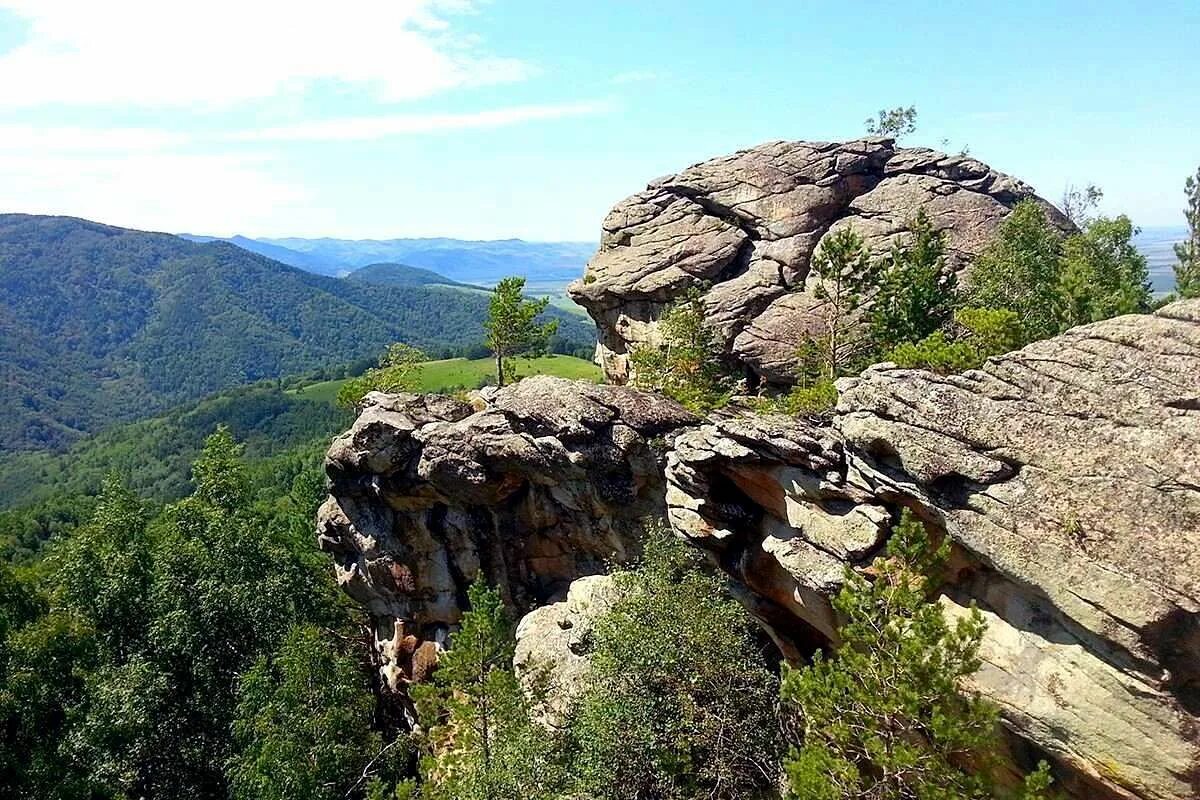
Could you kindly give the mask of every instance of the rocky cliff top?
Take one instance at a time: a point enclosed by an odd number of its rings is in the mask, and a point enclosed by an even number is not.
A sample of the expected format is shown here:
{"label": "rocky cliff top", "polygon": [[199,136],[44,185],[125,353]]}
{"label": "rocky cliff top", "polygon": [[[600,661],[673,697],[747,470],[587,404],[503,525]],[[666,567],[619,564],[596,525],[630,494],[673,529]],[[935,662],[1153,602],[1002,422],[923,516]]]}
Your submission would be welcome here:
{"label": "rocky cliff top", "polygon": [[[890,138],[867,138],[844,142],[773,142],[695,165],[649,184],[646,189],[618,203],[604,219],[600,246],[582,278],[568,289],[574,299],[588,310],[600,329],[599,359],[610,381],[623,382],[628,376],[628,352],[639,343],[656,341],[656,321],[664,308],[694,286],[709,286],[704,296],[709,319],[728,358],[769,382],[790,383],[797,345],[808,326],[815,301],[807,281],[811,257],[827,234],[851,225],[875,253],[888,249],[920,208],[925,210],[937,228],[947,233],[948,261],[955,269],[968,267],[1017,201],[1036,196],[1030,187],[966,155],[949,155],[925,148],[898,148]],[[1067,230],[1072,225],[1053,207],[1043,201],[1054,222]]]}
{"label": "rocky cliff top", "polygon": [[733,417],[709,422],[678,437],[667,469],[669,516],[676,531],[707,551],[745,588],[756,612],[788,652],[800,653],[837,635],[829,599],[840,587],[844,568],[863,568],[881,549],[900,508],[909,508],[955,544],[954,569],[943,588],[943,604],[952,616],[978,603],[988,622],[976,687],[999,704],[1012,731],[1072,771],[1062,785],[1078,797],[1191,798],[1200,794],[1200,303],[1187,300],[1150,315],[1122,317],[1088,325],[990,361],[983,369],[947,377],[882,364],[841,383],[836,416],[826,428],[787,418]]}
{"label": "rocky cliff top", "polygon": [[[789,418],[735,413],[701,421],[668,400],[628,388],[533,377],[467,404],[445,398],[373,394],[352,429],[333,444],[327,461],[332,495],[320,513],[321,544],[334,555],[340,581],[373,614],[381,669],[393,688],[424,676],[465,605],[465,587],[481,572],[522,611],[567,598],[566,604],[540,612],[522,627],[522,654],[572,647],[561,616],[576,613],[566,590],[574,578],[600,573],[635,553],[639,520],[666,513],[677,533],[704,550],[740,585],[740,595],[790,659],[799,659],[836,638],[836,622],[829,602],[847,568],[862,568],[880,551],[901,508],[908,507],[954,544],[953,568],[941,588],[941,603],[951,617],[977,603],[988,623],[976,688],[1000,705],[1017,762],[1046,757],[1055,763],[1060,788],[1073,797],[1182,800],[1200,795],[1200,386],[1200,301],[1187,301],[1148,315],[1123,317],[1089,325],[989,362],[983,369],[948,378],[882,364],[842,383],[837,413],[827,426]],[[557,662],[568,679],[578,660],[568,655]]]}

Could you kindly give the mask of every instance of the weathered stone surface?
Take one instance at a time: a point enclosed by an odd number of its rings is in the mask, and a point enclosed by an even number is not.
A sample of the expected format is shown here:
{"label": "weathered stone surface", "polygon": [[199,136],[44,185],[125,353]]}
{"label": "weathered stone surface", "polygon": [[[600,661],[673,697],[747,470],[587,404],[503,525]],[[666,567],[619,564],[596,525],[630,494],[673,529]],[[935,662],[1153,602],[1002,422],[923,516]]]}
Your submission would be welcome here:
{"label": "weathered stone surface", "polygon": [[845,567],[864,567],[883,545],[887,527],[906,506],[955,544],[954,569],[943,588],[946,610],[953,615],[976,601],[989,619],[978,688],[1001,705],[1008,728],[1064,769],[1064,786],[1077,797],[1191,798],[1200,796],[1200,301],[1187,301],[1148,316],[1125,317],[1086,326],[989,362],[982,370],[946,377],[882,365],[841,383],[837,414],[830,427],[819,428],[789,419],[734,418],[712,421],[680,436],[668,460],[668,515],[676,531],[712,554],[754,600],[752,608],[787,649],[802,650],[834,637],[835,621],[828,601]]}
{"label": "weathered stone surface", "polygon": [[611,575],[591,575],[573,581],[564,600],[537,608],[524,616],[517,627],[514,666],[518,677],[527,685],[536,684],[544,693],[544,707],[535,709],[543,723],[552,727],[560,727],[571,703],[585,687],[592,654],[594,628],[599,617],[612,606],[616,599],[614,580]]}
{"label": "weathered stone surface", "polygon": [[[792,660],[833,642],[838,626],[829,602],[847,568],[863,568],[881,551],[900,509],[909,507],[955,547],[940,599],[950,617],[976,602],[989,622],[976,687],[1001,706],[1015,760],[1050,758],[1061,788],[1074,798],[1190,799],[1200,796],[1200,301],[1185,301],[1150,315],[1124,317],[1086,326],[989,362],[983,369],[948,378],[882,364],[840,384],[840,402],[832,422],[820,427],[791,418],[727,414],[702,422],[667,400],[630,389],[537,378],[482,396],[475,407],[445,398],[372,395],[354,427],[329,449],[331,495],[319,518],[322,546],[333,554],[343,586],[375,617],[382,670],[393,688],[425,675],[462,611],[466,584],[482,571],[521,612],[563,598],[569,584],[628,556],[636,523],[645,515],[667,514],[676,532],[707,552],[734,580],[740,596]],[[585,603],[568,595],[565,602],[536,611],[522,623],[520,669],[543,660],[564,688],[586,667]],[[934,157],[909,153],[907,171],[944,178]],[[1016,194],[967,163],[956,174]]]}
{"label": "weathered stone surface", "polygon": [[[709,320],[728,356],[770,382],[789,383],[803,332],[811,325],[812,291],[805,285],[811,258],[825,236],[850,225],[875,253],[888,250],[920,208],[948,238],[948,260],[956,269],[965,269],[978,254],[1015,203],[1034,195],[1032,189],[970,157],[949,155],[922,148],[897,148],[891,139],[869,138],[845,142],[774,142],[699,164],[651,183],[646,189],[617,204],[603,222],[601,244],[583,278],[570,286],[571,295],[591,313],[601,331],[597,356],[611,382],[628,379],[628,352],[635,344],[656,342],[656,322],[663,309],[694,286],[709,285],[704,297]],[[1071,224],[1047,203],[1052,221],[1068,230]]]}
{"label": "weathered stone surface", "polygon": [[436,655],[466,606],[466,588],[481,573],[500,590],[511,607],[524,611],[562,596],[573,579],[598,572],[633,555],[638,520],[664,513],[662,453],[672,433],[697,422],[690,413],[669,400],[627,388],[535,376],[491,394],[480,411],[448,397],[370,394],[355,425],[331,445],[326,462],[331,494],[318,515],[319,545],[333,556],[339,584],[374,618],[382,673],[393,690],[422,676],[436,660]]}

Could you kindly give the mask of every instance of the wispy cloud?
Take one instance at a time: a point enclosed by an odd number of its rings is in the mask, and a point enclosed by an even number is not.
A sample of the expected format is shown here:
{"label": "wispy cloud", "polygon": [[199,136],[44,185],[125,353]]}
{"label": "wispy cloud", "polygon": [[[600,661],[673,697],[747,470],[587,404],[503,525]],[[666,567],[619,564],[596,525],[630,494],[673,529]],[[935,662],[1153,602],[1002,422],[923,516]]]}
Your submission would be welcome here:
{"label": "wispy cloud", "polygon": [[0,108],[30,108],[50,105],[159,108],[234,107],[266,98],[302,94],[315,86],[330,86],[362,93],[377,101],[390,102],[426,97],[453,88],[517,81],[532,73],[532,66],[520,60],[490,55],[470,36],[455,36],[449,17],[473,8],[467,0],[348,0],[327,4],[300,4],[278,0],[212,0],[202,3],[166,3],[159,0],[113,0],[86,4],[73,0],[0,0],[0,8],[16,14],[29,24],[29,39],[0,56]]}
{"label": "wispy cloud", "polygon": [[231,134],[229,138],[238,141],[352,141],[371,140],[400,135],[483,128],[497,128],[535,121],[599,114],[611,110],[612,106],[608,101],[586,101],[573,103],[521,106],[463,113],[427,114],[402,114],[309,121]]}
{"label": "wispy cloud", "polygon": [[156,152],[124,154],[120,159],[81,153],[45,154],[32,163],[25,155],[0,149],[0,210],[33,213],[64,213],[107,222],[161,231],[193,230],[202,225],[206,232],[230,233],[270,226],[281,209],[299,221],[314,202],[306,188],[276,174],[276,162],[268,156]]}

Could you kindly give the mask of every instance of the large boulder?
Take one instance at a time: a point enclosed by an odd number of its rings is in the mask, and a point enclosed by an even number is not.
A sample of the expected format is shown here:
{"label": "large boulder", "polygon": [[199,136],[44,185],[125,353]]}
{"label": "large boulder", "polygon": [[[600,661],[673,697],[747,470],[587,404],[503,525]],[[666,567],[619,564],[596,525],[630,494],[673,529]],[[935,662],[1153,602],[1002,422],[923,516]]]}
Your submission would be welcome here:
{"label": "large boulder", "polygon": [[530,692],[541,701],[534,710],[540,722],[552,728],[563,727],[568,710],[586,687],[591,664],[597,623],[618,599],[618,587],[613,575],[588,575],[571,583],[565,599],[535,609],[524,616],[515,630],[514,668],[523,685],[537,692]]}
{"label": "large boulder", "polygon": [[867,138],[844,142],[773,142],[689,167],[682,172],[656,180],[644,190],[618,203],[604,220],[600,245],[583,278],[570,286],[571,297],[587,309],[599,327],[597,358],[610,382],[625,382],[629,376],[629,353],[635,345],[657,342],[657,321],[663,310],[693,288],[703,286],[707,317],[728,360],[745,367],[753,378],[784,385],[791,381],[800,342],[813,323],[814,297],[809,272],[811,258],[825,237],[848,225],[861,235],[872,252],[882,253],[895,243],[920,208],[947,236],[949,266],[960,271],[970,265],[1016,202],[1031,197],[1044,204],[1053,223],[1068,231],[1073,226],[1055,209],[1036,196],[1030,187],[966,155],[950,155],[923,148],[898,148],[890,138]]}
{"label": "large boulder", "polygon": [[467,605],[467,587],[479,576],[500,589],[508,606],[522,612],[562,597],[573,579],[599,573],[636,555],[638,525],[643,518],[664,515],[663,457],[672,434],[698,421],[675,402],[627,388],[535,376],[498,391],[478,409],[449,397],[370,393],[351,429],[333,442],[326,459],[331,494],[318,513],[318,542],[333,557],[338,581],[347,593],[366,608],[374,621],[377,654],[385,684],[395,690],[426,675]]}
{"label": "large boulder", "polygon": [[952,568],[941,588],[941,601],[951,617],[977,603],[988,623],[976,688],[999,704],[1006,725],[1020,745],[1058,765],[1063,787],[1077,798],[1200,798],[1200,301],[1186,301],[1151,315],[1122,317],[1086,326],[988,362],[981,370],[945,377],[883,364],[841,384],[836,417],[820,428],[793,419],[739,416],[714,420],[679,437],[667,463],[669,519],[677,532],[712,555],[751,599],[750,606],[789,654],[836,642],[837,620],[829,602],[847,568],[862,569],[881,551],[901,508],[909,508],[954,545]]}

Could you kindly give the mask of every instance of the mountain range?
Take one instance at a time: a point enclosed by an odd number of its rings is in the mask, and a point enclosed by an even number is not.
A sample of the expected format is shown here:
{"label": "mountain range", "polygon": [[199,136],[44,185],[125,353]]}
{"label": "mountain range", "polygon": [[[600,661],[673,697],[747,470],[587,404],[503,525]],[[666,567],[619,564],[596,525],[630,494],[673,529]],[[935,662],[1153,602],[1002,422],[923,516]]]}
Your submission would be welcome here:
{"label": "mountain range", "polygon": [[[292,266],[325,275],[342,275],[365,266],[378,263],[397,263],[433,270],[455,281],[473,284],[493,285],[505,276],[517,274],[526,276],[531,286],[564,286],[582,274],[584,265],[597,247],[593,242],[533,242],[517,239],[477,241],[442,238],[403,238],[383,240],[357,240],[326,238],[254,238],[236,236],[219,239]],[[203,242],[217,241],[217,237],[180,234],[183,238]]]}
{"label": "mountain range", "polygon": [[[0,434],[0,450],[58,448],[114,423],[144,418],[164,409],[236,385],[372,359],[390,342],[400,340],[426,350],[434,358],[477,350],[488,301],[487,294],[426,271],[414,274],[403,265],[373,270],[392,280],[371,280],[372,271],[350,280],[307,272],[225,241],[195,242],[170,234],[135,231],[74,218],[0,214]],[[560,319],[559,350],[585,350],[595,338],[591,323],[578,315],[551,309],[548,313]]]}

